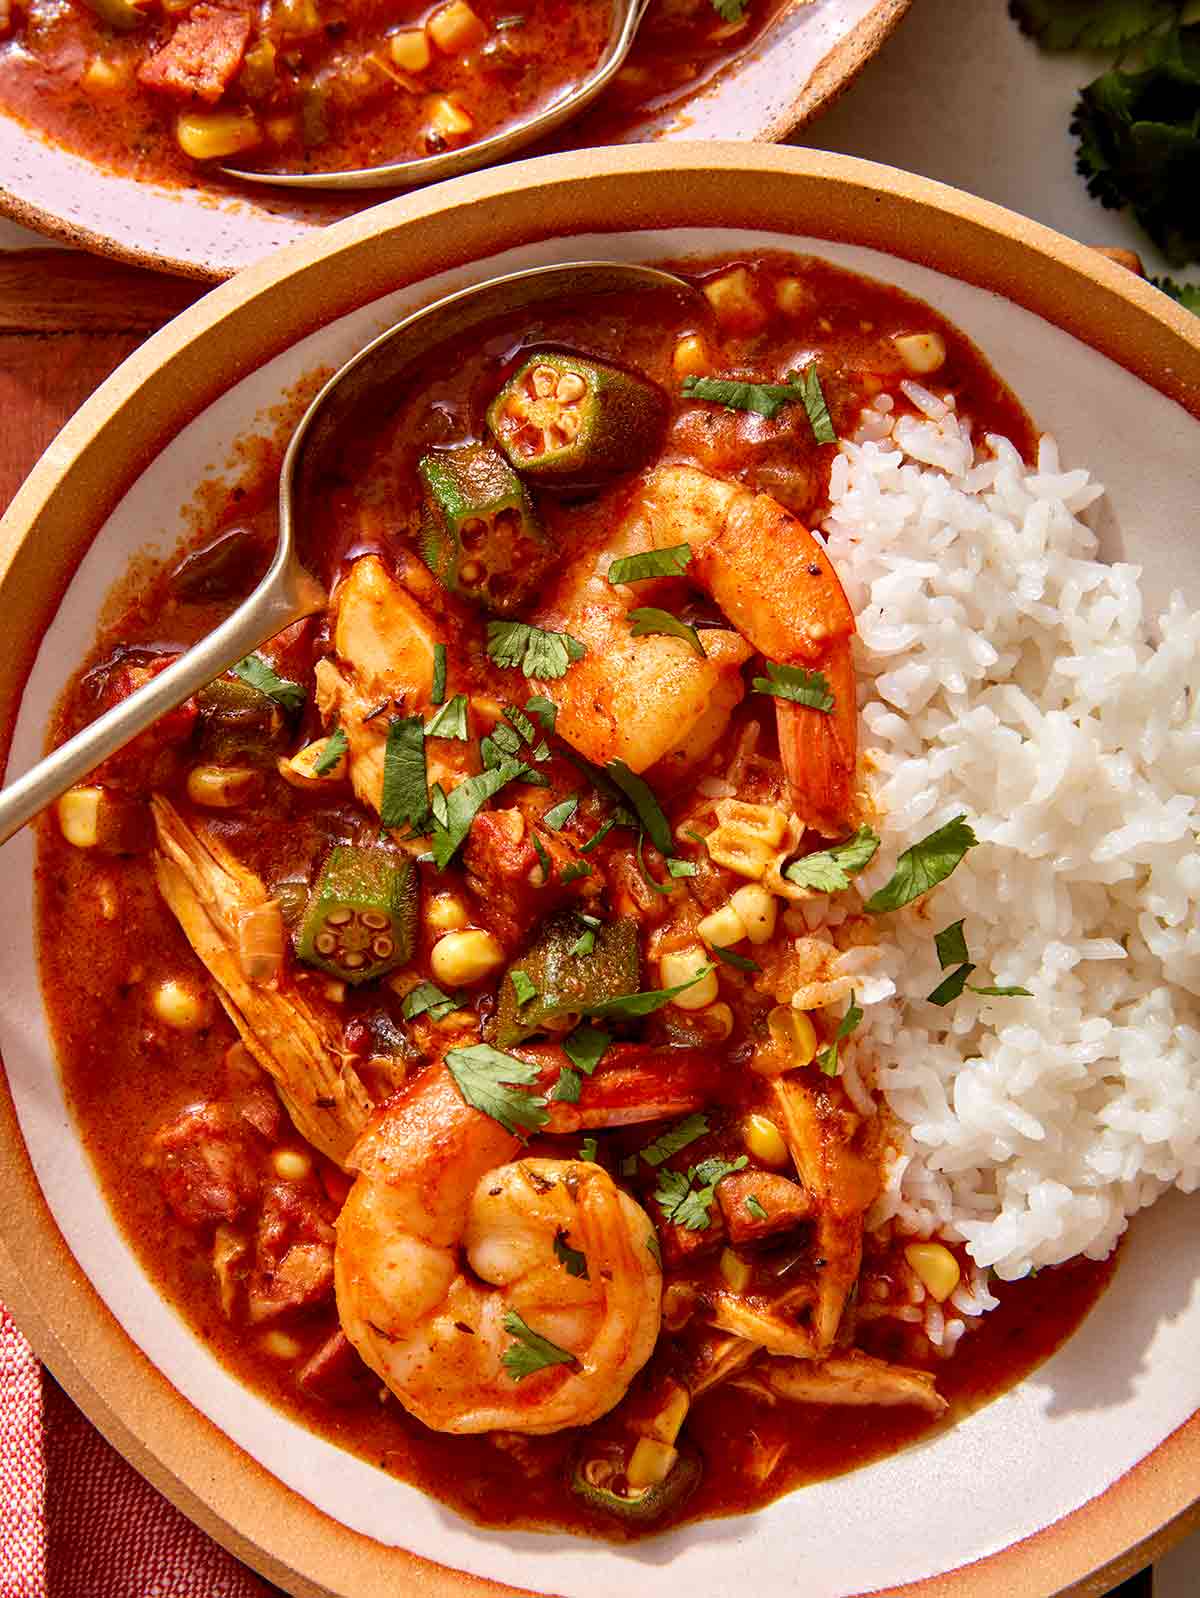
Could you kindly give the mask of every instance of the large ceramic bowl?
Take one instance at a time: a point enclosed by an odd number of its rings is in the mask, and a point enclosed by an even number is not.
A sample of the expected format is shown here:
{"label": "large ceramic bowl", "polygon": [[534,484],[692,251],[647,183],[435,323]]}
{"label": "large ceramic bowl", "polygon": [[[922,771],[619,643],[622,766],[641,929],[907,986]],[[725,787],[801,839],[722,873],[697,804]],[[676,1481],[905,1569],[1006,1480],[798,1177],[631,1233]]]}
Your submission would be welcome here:
{"label": "large ceramic bowl", "polygon": [[[341,196],[248,187],[235,192],[205,184],[201,177],[192,188],[159,185],[105,171],[36,135],[17,122],[0,115],[0,214],[73,244],[142,265],[202,278],[220,279],[327,224],[380,201],[380,190]],[[912,0],[792,0],[755,44],[731,60],[713,80],[625,129],[621,142],[712,138],[775,141],[814,117],[844,90],[897,25]]]}
{"label": "large ceramic bowl", "polygon": [[[816,1598],[899,1591],[925,1598],[1044,1598],[1060,1592],[1095,1594],[1191,1519],[1200,1484],[1200,1234],[1195,1201],[1173,1195],[1135,1222],[1115,1284],[1070,1343],[1022,1385],[924,1446],[790,1496],[752,1517],[706,1522],[625,1550],[567,1538],[478,1530],[412,1489],[321,1441],[234,1384],[148,1282],[109,1216],[59,1092],[30,949],[32,840],[19,836],[1,853],[0,1032],[8,1089],[0,1095],[0,1290],[59,1379],[122,1450],[172,1498],[237,1552],[292,1592],[350,1595],[388,1591],[443,1594],[511,1587],[588,1598],[804,1594]],[[709,144],[607,150],[514,165],[383,206],[296,246],[213,292],[132,357],[64,429],[0,527],[0,601],[7,643],[0,669],[0,720],[16,770],[39,753],[48,707],[87,646],[107,587],[135,550],[171,547],[195,483],[226,459],[287,386],[313,367],[337,363],[416,301],[498,272],[571,257],[651,258],[772,245],[817,252],[931,300],[975,339],[1072,462],[1088,461],[1109,485],[1106,551],[1145,563],[1152,601],[1176,584],[1200,597],[1200,551],[1190,533],[1200,493],[1200,325],[1145,284],[1072,242],[981,202],[877,166],[785,149]]]}

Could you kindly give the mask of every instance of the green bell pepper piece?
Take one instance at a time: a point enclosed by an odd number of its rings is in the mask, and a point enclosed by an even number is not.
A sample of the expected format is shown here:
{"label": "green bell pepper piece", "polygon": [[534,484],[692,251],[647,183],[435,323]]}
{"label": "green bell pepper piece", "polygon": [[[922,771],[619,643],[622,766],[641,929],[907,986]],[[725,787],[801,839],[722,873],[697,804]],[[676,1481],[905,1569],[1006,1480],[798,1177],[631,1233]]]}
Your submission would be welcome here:
{"label": "green bell pepper piece", "polygon": [[640,468],[655,449],[666,418],[667,402],[661,391],[639,375],[572,354],[545,352],[526,360],[499,392],[487,411],[488,427],[514,468],[529,476],[577,487],[595,486],[619,474]]}
{"label": "green bell pepper piece", "polygon": [[272,765],[290,740],[291,730],[286,715],[268,695],[239,679],[224,676],[211,682],[196,695],[200,713],[200,752],[205,759],[217,765]]}
{"label": "green bell pepper piece", "polygon": [[628,1522],[645,1523],[652,1521],[681,1506],[699,1484],[703,1469],[700,1457],[690,1449],[682,1452],[663,1482],[643,1488],[631,1488],[624,1473],[626,1462],[621,1444],[607,1444],[578,1460],[573,1473],[571,1489],[591,1507]]}
{"label": "green bell pepper piece", "polygon": [[416,941],[419,889],[413,865],[379,846],[337,845],[331,850],[307,906],[297,943],[298,958],[352,984],[364,983],[410,961]]}
{"label": "green bell pepper piece", "polygon": [[445,587],[501,615],[514,613],[534,593],[549,558],[545,535],[523,484],[505,460],[486,443],[426,454],[417,465],[424,491],[421,530],[421,551],[426,564]]}
{"label": "green bell pepper piece", "polygon": [[[606,923],[595,929],[595,942],[590,955],[571,954],[584,928],[577,915],[568,909],[548,919],[533,946],[508,971],[501,985],[495,1025],[495,1045],[505,1049],[546,1028],[549,1023],[566,1016],[587,1014],[591,1006],[638,991],[640,970],[636,919],[626,917]],[[514,972],[523,972],[534,986],[535,994],[522,1005],[512,979]]]}

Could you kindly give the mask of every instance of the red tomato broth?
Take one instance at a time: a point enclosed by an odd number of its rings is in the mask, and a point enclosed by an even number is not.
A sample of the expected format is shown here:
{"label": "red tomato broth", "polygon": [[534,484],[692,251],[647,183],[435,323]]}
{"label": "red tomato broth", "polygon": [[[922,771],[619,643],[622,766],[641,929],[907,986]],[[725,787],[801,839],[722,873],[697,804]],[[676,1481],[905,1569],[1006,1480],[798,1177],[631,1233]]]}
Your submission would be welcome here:
{"label": "red tomato broth", "polygon": [[[235,1108],[246,1089],[226,1059],[238,1035],[209,990],[203,1026],[189,1033],[166,1030],[150,1001],[157,983],[200,969],[156,888],[146,854],[103,856],[72,847],[48,818],[39,830],[38,915],[43,987],[69,1099],[106,1199],[144,1267],[211,1352],[238,1377],[317,1432],[489,1525],[568,1528],[617,1540],[639,1532],[586,1506],[568,1485],[582,1434],[455,1436],[431,1431],[412,1418],[355,1356],[324,1398],[297,1386],[297,1373],[338,1327],[328,1293],[255,1324],[224,1312],[212,1262],[213,1229],[173,1220],[155,1137],[196,1103]],[[414,466],[424,449],[482,438],[488,400],[529,349],[564,347],[643,372],[672,397],[657,463],[679,461],[790,496],[798,513],[819,520],[834,447],[815,445],[802,406],[790,405],[773,421],[683,399],[671,359],[679,338],[697,330],[677,302],[649,296],[635,304],[605,300],[532,309],[431,353],[410,377],[407,400],[365,425],[328,480],[311,541],[331,582],[364,553],[379,554],[436,616],[450,662],[448,691],[513,700],[513,682],[479,648],[479,612],[438,586],[412,551],[419,511]],[[862,1322],[855,1339],[863,1351],[934,1372],[951,1409],[936,1421],[920,1410],[769,1404],[732,1385],[699,1398],[684,1433],[704,1457],[705,1475],[694,1497],[653,1527],[755,1508],[800,1485],[842,1472],[931,1434],[1022,1378],[1072,1333],[1110,1279],[1114,1264],[1077,1261],[1015,1285],[996,1284],[1001,1307],[969,1326],[953,1358],[940,1360],[918,1329],[886,1319]],[[703,283],[744,265],[765,313],[753,330],[713,332],[713,370],[773,382],[814,359],[838,433],[850,431],[861,404],[901,377],[892,335],[932,328],[946,341],[946,363],[930,382],[983,432],[1003,432],[1029,457],[1035,433],[1016,399],[964,336],[915,299],[815,260],[771,255],[748,261],[683,262],[677,269]],[[58,710],[56,739],[95,716],[117,671],[202,636],[251,586],[272,539],[274,486],[269,471],[212,500],[213,516],[188,542],[190,578],[162,569],[103,631]],[[255,807],[203,813],[206,828],[268,885],[310,881],[330,843],[375,841],[380,825],[346,791],[303,793],[268,774]],[[377,1100],[390,1090],[382,1042],[411,1073],[438,1044],[435,1024],[405,1021],[399,994],[381,982],[331,996],[322,973],[294,965],[282,977],[335,1020]],[[764,1105],[764,1080],[746,1068],[763,1002],[743,973],[722,965],[719,988],[735,1017],[709,1104],[709,1133],[670,1164],[740,1152],[740,1117]],[[236,1133],[261,1206],[282,1186],[312,1228],[329,1227],[347,1188],[346,1178],[321,1155],[294,1181],[278,1177],[274,1160],[305,1145],[281,1113],[262,1134]],[[536,495],[551,537],[573,550],[603,544],[632,489],[623,479],[588,494]],[[183,736],[149,745],[101,779],[136,796],[150,782],[192,816],[183,770],[190,746]],[[328,623],[317,619],[294,628],[262,652],[282,675],[310,684],[313,662],[331,647]],[[691,1252],[668,1238],[667,1279],[703,1299],[719,1280],[717,1251],[705,1237]],[[701,1023],[669,1007],[642,1023],[640,1037],[654,1046],[705,1045]],[[659,1123],[597,1133],[598,1159],[614,1174],[662,1129]],[[575,766],[555,752],[546,766],[551,802],[578,791],[587,833],[601,814]],[[695,1326],[664,1335],[630,1402],[663,1372],[687,1367]],[[620,881],[631,846],[618,828],[588,856],[603,880]],[[423,889],[473,901],[462,856],[443,874],[420,865]],[[903,1240],[889,1235],[870,1242],[868,1271],[901,1272]],[[708,768],[719,769],[756,710],[753,697],[739,707]],[[529,1153],[578,1158],[581,1138],[539,1135]],[[290,743],[317,737],[323,730],[311,694]],[[412,970],[427,978],[435,934],[423,920]],[[692,784],[671,793],[667,778],[659,794],[671,819],[686,813]],[[631,1188],[650,1209],[656,1173],[640,1165]],[[496,999],[487,989],[462,1013],[488,1021]],[[285,1353],[269,1351],[263,1333],[274,1328],[291,1340]],[[217,547],[222,557],[197,576],[196,552]],[[651,847],[645,862],[660,881],[665,863]],[[713,873],[703,868],[697,891],[712,889]],[[818,1016],[824,1042],[835,1025]]]}

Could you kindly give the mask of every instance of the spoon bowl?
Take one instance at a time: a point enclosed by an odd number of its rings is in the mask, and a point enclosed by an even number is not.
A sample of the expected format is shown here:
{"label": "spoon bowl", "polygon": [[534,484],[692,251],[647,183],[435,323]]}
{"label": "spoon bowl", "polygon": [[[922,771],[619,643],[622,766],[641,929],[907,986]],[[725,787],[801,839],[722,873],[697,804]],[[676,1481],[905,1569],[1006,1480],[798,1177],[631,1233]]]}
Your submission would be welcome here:
{"label": "spoon bowl", "polygon": [[247,183],[297,189],[330,190],[361,190],[375,188],[408,188],[435,182],[506,160],[537,139],[551,133],[581,113],[599,96],[621,67],[631,47],[650,0],[613,0],[613,18],[607,43],[591,73],[536,114],[475,143],[433,155],[383,163],[376,166],[346,170],[278,173],[221,167],[223,174]]}
{"label": "spoon bowl", "polygon": [[405,371],[430,349],[496,316],[531,305],[570,296],[654,291],[675,294],[707,317],[709,304],[698,290],[675,275],[645,266],[583,261],[535,269],[488,280],[426,305],[379,335],[342,366],[318,393],[293,433],[281,467],[278,542],[270,568],[253,592],[206,638],[189,648],[172,664],[0,791],[0,844],[147,727],[288,626],[326,608],[327,589],[310,571],[301,542],[306,523],[305,502],[340,442],[344,426],[368,400],[378,403],[402,391]]}

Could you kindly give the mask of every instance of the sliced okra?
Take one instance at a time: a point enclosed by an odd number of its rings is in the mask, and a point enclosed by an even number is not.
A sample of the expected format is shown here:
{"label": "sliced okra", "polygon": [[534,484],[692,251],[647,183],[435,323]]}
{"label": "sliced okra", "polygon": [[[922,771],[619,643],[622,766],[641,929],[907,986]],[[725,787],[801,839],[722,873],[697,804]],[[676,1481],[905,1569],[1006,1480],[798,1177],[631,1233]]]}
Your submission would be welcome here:
{"label": "sliced okra", "polygon": [[526,489],[509,464],[490,445],[478,444],[427,453],[417,465],[423,486],[421,545],[424,561],[445,587],[502,615],[514,612],[532,595],[549,559],[545,536]]}
{"label": "sliced okra", "polygon": [[407,962],[412,957],[417,927],[418,885],[411,861],[399,859],[384,847],[339,845],[332,849],[308,902],[297,945],[298,958],[352,984],[363,983]]}

